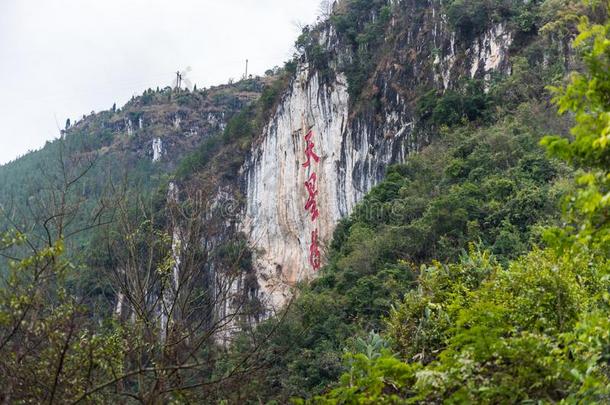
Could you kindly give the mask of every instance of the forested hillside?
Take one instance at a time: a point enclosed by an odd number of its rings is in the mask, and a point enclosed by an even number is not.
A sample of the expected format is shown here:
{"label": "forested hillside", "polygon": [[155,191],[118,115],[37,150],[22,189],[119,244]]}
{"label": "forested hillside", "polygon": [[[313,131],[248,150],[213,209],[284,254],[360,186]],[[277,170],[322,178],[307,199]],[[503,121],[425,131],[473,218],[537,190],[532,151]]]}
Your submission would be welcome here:
{"label": "forested hillside", "polygon": [[[142,195],[154,195],[159,187],[165,187],[183,159],[210,138],[222,133],[232,117],[257,100],[265,87],[274,80],[272,72],[269,77],[244,80],[238,83],[197,90],[168,88],[145,91],[143,95],[134,98],[121,108],[114,106],[109,110],[91,114],[74,123],[67,121],[59,139],[49,142],[41,149],[0,167],[0,206],[3,210],[3,227],[12,222],[25,230],[39,225],[44,215],[49,215],[53,208],[50,203],[53,193],[63,189],[74,179],[70,192],[71,204],[78,209],[78,217],[70,226],[74,232],[93,224],[106,222],[97,214],[104,214],[119,194],[129,192]],[[79,244],[86,244],[92,237],[92,232],[82,232],[77,239]],[[75,246],[75,252],[81,251],[83,246]]]}
{"label": "forested hillside", "polygon": [[[0,398],[7,403],[299,403],[324,404],[469,403],[605,403],[610,401],[610,152],[610,30],[608,2],[454,0],[446,2],[343,0],[320,22],[303,30],[293,59],[267,76],[203,90],[167,89],[147,92],[123,107],[92,115],[66,128],[62,138],[0,169],[2,221],[0,310]],[[306,209],[303,222],[290,214],[302,210],[299,192],[307,189],[320,209],[318,223]],[[322,268],[298,267],[317,247],[322,251]],[[309,234],[333,230],[329,243],[309,244]],[[287,158],[307,153],[307,161]]]}

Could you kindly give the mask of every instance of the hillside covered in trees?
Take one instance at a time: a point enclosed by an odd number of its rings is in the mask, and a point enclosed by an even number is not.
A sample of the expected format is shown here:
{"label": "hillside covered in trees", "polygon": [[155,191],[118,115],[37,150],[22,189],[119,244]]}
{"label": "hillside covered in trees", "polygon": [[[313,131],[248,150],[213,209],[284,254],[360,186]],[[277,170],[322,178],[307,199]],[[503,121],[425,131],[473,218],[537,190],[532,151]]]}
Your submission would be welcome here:
{"label": "hillside covered in trees", "polygon": [[[0,307],[0,398],[7,403],[232,403],[367,404],[388,403],[606,403],[610,401],[610,42],[609,3],[565,0],[517,1],[455,0],[444,2],[345,0],[335,3],[327,18],[303,30],[294,59],[265,76],[204,90],[167,89],[147,92],[123,107],[95,114],[67,128],[61,139],[0,168],[2,215]],[[352,183],[331,189],[359,196],[352,207],[312,191],[322,209],[350,207],[333,226],[332,237],[323,245],[323,266],[311,276],[289,280],[290,293],[279,306],[270,304],[267,284],[307,270],[282,268],[301,252],[265,271],[260,269],[289,245],[262,247],[254,241],[245,221],[274,223],[288,236],[302,222],[285,216],[292,210],[284,182],[286,172],[303,170],[304,162],[285,162],[271,149],[289,154],[291,145],[283,138],[298,139],[303,134],[320,136],[306,146],[319,161],[317,181],[325,182],[325,162]],[[272,184],[284,194],[264,194]],[[295,190],[305,189],[297,176]],[[332,132],[338,115],[340,132]]]}

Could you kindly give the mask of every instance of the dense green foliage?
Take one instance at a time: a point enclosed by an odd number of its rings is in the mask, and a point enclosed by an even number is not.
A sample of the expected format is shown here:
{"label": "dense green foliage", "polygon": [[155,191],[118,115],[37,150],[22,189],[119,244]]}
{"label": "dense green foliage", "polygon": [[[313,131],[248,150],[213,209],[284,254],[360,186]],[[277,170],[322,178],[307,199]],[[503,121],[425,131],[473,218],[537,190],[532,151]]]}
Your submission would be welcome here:
{"label": "dense green foliage", "polygon": [[[426,284],[420,266],[435,260],[450,263],[462,260],[464,265],[434,264],[429,269],[457,269],[448,274],[434,273],[432,288],[455,288],[466,295],[469,289],[476,290],[485,278],[501,271],[514,259],[524,254],[541,242],[542,229],[558,220],[557,203],[568,184],[565,179],[572,172],[562,164],[545,157],[539,141],[548,128],[562,128],[568,121],[559,121],[553,108],[537,105],[541,89],[532,90],[531,85],[509,87],[516,101],[497,106],[506,83],[498,82],[481,113],[488,115],[487,119],[435,124],[441,128],[438,140],[415,155],[405,164],[392,167],[383,182],[373,189],[356,208],[350,217],[340,222],[329,253],[330,261],[317,279],[299,289],[299,297],[289,306],[285,319],[265,345],[265,355],[259,360],[264,366],[249,377],[254,381],[229,398],[237,402],[252,397],[285,402],[295,396],[308,398],[327,389],[347,367],[341,360],[345,350],[357,350],[358,339],[366,337],[371,330],[386,331],[393,307],[404,300],[413,310],[428,314],[426,320],[412,326],[422,334],[395,350],[428,362],[446,339],[445,331],[453,327],[452,320],[413,295],[414,287]],[[378,359],[366,358],[355,352],[346,365],[358,365],[340,380],[348,385],[328,395],[339,402],[352,403],[358,391],[353,381],[370,382],[379,395],[410,395],[418,364],[405,364],[384,351]],[[381,390],[377,376],[401,371],[412,373],[395,376],[406,385],[393,394],[385,385]],[[493,259],[486,252],[482,258],[465,256],[471,242],[476,242],[478,249],[492,251]],[[247,338],[237,352],[246,352],[252,348]],[[263,324],[257,332],[263,335],[272,327]]]}
{"label": "dense green foliage", "polygon": [[[32,244],[22,233],[7,233],[0,236],[0,254],[9,254],[12,258],[6,272],[0,279],[0,372],[1,397],[8,403],[20,403],[67,402],[74,400],[88,390],[94,381],[111,380],[114,374],[122,371],[120,356],[124,349],[121,328],[111,322],[97,324],[89,315],[81,299],[66,289],[68,275],[75,270],[73,265],[63,258],[64,246],[62,239],[52,241],[46,246],[21,256],[22,247]],[[106,397],[100,393],[95,393],[88,398],[93,401],[104,401]]]}
{"label": "dense green foliage", "polygon": [[[268,353],[261,361],[266,365],[238,395],[228,397],[235,401],[253,397],[282,403],[295,396],[323,403],[399,403],[403,402],[500,403],[527,400],[558,401],[601,401],[606,394],[608,332],[601,332],[607,323],[607,260],[598,256],[608,246],[607,240],[597,240],[594,256],[590,248],[573,251],[576,225],[565,232],[553,226],[559,222],[559,199],[573,188],[570,179],[574,169],[546,156],[538,143],[549,131],[562,134],[545,142],[572,146],[565,138],[570,119],[558,119],[554,108],[546,103],[545,85],[561,79],[563,61],[541,67],[542,42],[531,42],[515,60],[512,76],[493,79],[487,92],[476,81],[442,93],[424,93],[417,104],[422,124],[436,128],[439,138],[404,164],[390,168],[385,181],[372,190],[349,218],[339,224],[330,252],[330,262],[314,282],[299,289],[299,297],[288,307],[285,321],[268,342]],[[584,187],[576,194],[600,203],[589,213],[604,223],[605,189],[580,179]],[[390,348],[361,350],[359,342],[372,330],[381,331]],[[579,198],[566,198],[569,222],[581,225],[583,204],[574,204]],[[582,107],[603,119],[607,106]],[[600,225],[589,227],[598,239],[605,233]],[[600,146],[603,135],[586,138]],[[576,126],[572,133],[590,132]],[[594,88],[604,90],[599,77]],[[594,178],[604,179],[603,171]],[[590,76],[579,79],[589,83]]]}
{"label": "dense green foliage", "polygon": [[580,28],[582,32],[575,42],[584,52],[585,73],[575,73],[571,76],[570,85],[564,88],[553,87],[555,102],[559,107],[560,113],[573,112],[577,124],[571,130],[572,140],[555,136],[545,138],[543,142],[551,154],[569,162],[581,168],[577,181],[578,186],[567,200],[564,207],[567,215],[573,225],[564,230],[555,230],[555,236],[561,236],[564,243],[576,242],[584,248],[589,246],[606,257],[610,254],[610,224],[609,212],[610,202],[610,175],[608,171],[610,164],[610,92],[610,24],[588,26],[586,19],[581,22]]}
{"label": "dense green foliage", "polygon": [[[342,371],[342,348],[350,347],[353,337],[366,335],[366,331],[385,329],[384,318],[388,317],[395,302],[400,302],[416,283],[419,265],[434,259],[453,261],[460,257],[470,241],[477,241],[480,248],[492,250],[500,262],[505,263],[530,249],[540,238],[538,227],[554,218],[560,185],[553,182],[564,169],[545,158],[537,144],[539,139],[535,134],[544,128],[543,114],[533,114],[524,107],[516,116],[506,118],[495,125],[480,128],[460,127],[444,134],[441,142],[435,143],[405,164],[391,168],[386,180],[368,194],[349,219],[341,222],[335,234],[330,263],[312,284],[302,288],[299,297],[290,309],[286,321],[271,339],[269,351],[276,354],[261,374],[261,390],[283,402],[294,395],[306,397],[323,389]],[[446,277],[446,283],[456,283],[455,276]],[[441,319],[435,318],[429,321],[435,325]]]}
{"label": "dense green foliage", "polygon": [[[207,103],[232,108],[226,129],[211,134],[177,167],[176,180],[213,195],[220,185],[235,185],[244,157],[276,108],[297,67],[293,60],[274,81],[243,80],[230,89],[212,91],[149,90],[121,111],[104,112],[86,128],[73,127],[63,140],[0,170],[0,201],[16,200],[16,207],[42,209],[32,220],[31,239],[18,231],[0,232],[0,314],[0,393],[2,401],[43,402],[66,401],[163,403],[317,403],[340,404],[417,403],[605,403],[610,401],[610,153],[610,24],[581,23],[574,59],[583,60],[582,70],[561,86],[566,62],[557,53],[584,7],[568,0],[537,2],[454,0],[443,4],[450,24],[466,42],[500,20],[518,28],[511,75],[464,81],[444,90],[414,89],[415,137],[431,137],[403,164],[390,167],[384,180],[337,227],[326,264],[316,279],[298,286],[295,297],[282,310],[250,329],[264,310],[255,296],[251,251],[238,233],[219,244],[218,223],[226,219],[194,199],[174,201],[161,166],[146,159],[121,162],[131,177],[116,198],[111,225],[98,232],[86,251],[86,265],[73,266],[65,254],[74,227],[103,219],[93,205],[118,178],[101,169],[116,163],[110,148],[127,145],[104,126],[113,117],[137,122],[148,108],[171,105],[196,109]],[[346,74],[352,103],[378,104],[365,96],[383,50],[384,36],[394,9],[386,1],[350,0],[340,3],[330,22],[353,56],[339,68]],[[332,54],[318,43],[319,32],[307,29],[297,44],[323,80],[330,80]],[[237,323],[244,329],[229,346],[218,345],[215,338]],[[47,187],[21,189],[19,181],[35,172],[43,173]],[[237,287],[244,290],[234,316],[222,317],[235,303],[218,296]],[[257,102],[245,107],[236,93],[260,94]],[[550,84],[562,117],[558,117],[544,90]],[[56,154],[74,158],[67,172]],[[122,311],[123,299],[131,305],[127,320]],[[539,30],[549,35],[549,42],[534,37]],[[180,262],[181,281],[171,278]],[[77,176],[93,162],[85,177]],[[185,228],[171,226],[178,219]]]}
{"label": "dense green foliage", "polygon": [[[388,319],[388,337],[402,357],[386,358],[384,362],[397,362],[399,358],[406,363],[399,374],[386,374],[382,364],[373,364],[369,371],[360,364],[351,364],[349,373],[381,374],[385,388],[382,393],[394,392],[402,397],[400,402],[500,403],[528,400],[540,400],[554,402],[567,397],[574,401],[602,401],[608,394],[607,356],[608,344],[607,291],[608,285],[603,276],[608,270],[607,263],[592,263],[585,257],[557,257],[551,252],[534,252],[515,261],[506,269],[496,264],[488,254],[473,251],[456,264],[445,266],[438,264],[422,268],[417,289],[409,293]],[[385,401],[375,384],[366,380],[356,382],[343,379],[341,386],[318,401],[325,403],[348,392],[352,395],[345,403],[377,403]]]}
{"label": "dense green foliage", "polygon": [[484,90],[482,82],[468,81],[463,86],[459,86],[457,90],[449,90],[443,93],[433,90],[425,94],[418,99],[417,108],[420,125],[432,125],[438,127],[443,125],[450,126],[476,120],[483,120],[489,114],[488,109],[490,102],[490,97]]}
{"label": "dense green foliage", "polygon": [[[372,191],[356,209],[351,218],[341,224],[335,238],[335,244],[343,257],[339,263],[341,272],[365,266],[375,268],[380,264],[400,258],[417,263],[425,262],[431,259],[448,260],[457,257],[470,241],[479,241],[494,252],[503,261],[525,251],[536,239],[536,227],[555,213],[557,186],[552,183],[562,170],[560,166],[543,157],[537,143],[536,131],[543,129],[544,123],[539,121],[542,114],[534,118],[530,111],[521,110],[514,115],[500,120],[497,124],[476,129],[468,126],[446,132],[441,142],[436,143],[404,165],[392,168],[383,183]],[[366,243],[368,248],[363,251],[361,243]]]}
{"label": "dense green foliage", "polygon": [[347,76],[349,94],[351,102],[355,105],[359,100],[362,92],[375,66],[375,56],[379,53],[384,42],[385,30],[391,16],[391,6],[381,0],[351,0],[343,3],[341,12],[335,14],[331,17],[331,21],[337,32],[341,36],[353,53],[353,60],[344,66],[340,66]]}
{"label": "dense green foliage", "polygon": [[[554,13],[560,13],[571,16],[560,24],[575,21],[574,17],[586,11],[582,3],[568,0],[548,1],[542,1],[538,0],[525,2],[512,0],[452,0],[444,4],[448,21],[462,39],[473,40],[496,23],[505,23],[516,34],[518,42],[535,33],[552,19],[555,25],[559,21]],[[579,9],[577,13],[573,14],[575,9]],[[568,33],[564,31],[564,36]]]}
{"label": "dense green foliage", "polygon": [[561,112],[575,112],[576,123],[572,130],[573,138],[548,137],[543,142],[551,153],[583,168],[566,200],[565,221],[572,226],[548,229],[544,237],[550,246],[544,250],[536,249],[513,260],[505,267],[498,264],[491,254],[473,249],[457,263],[446,265],[436,263],[420,268],[416,289],[408,293],[387,319],[387,337],[400,357],[394,357],[386,351],[375,354],[355,354],[348,356],[349,371],[341,380],[339,387],[311,402],[318,403],[413,403],[417,402],[480,403],[498,403],[530,401],[581,403],[605,403],[610,397],[609,348],[608,317],[610,256],[608,250],[608,145],[605,139],[609,131],[607,89],[610,79],[610,25],[588,25],[584,20],[576,43],[584,54],[586,73],[574,74],[568,87],[554,89]]}

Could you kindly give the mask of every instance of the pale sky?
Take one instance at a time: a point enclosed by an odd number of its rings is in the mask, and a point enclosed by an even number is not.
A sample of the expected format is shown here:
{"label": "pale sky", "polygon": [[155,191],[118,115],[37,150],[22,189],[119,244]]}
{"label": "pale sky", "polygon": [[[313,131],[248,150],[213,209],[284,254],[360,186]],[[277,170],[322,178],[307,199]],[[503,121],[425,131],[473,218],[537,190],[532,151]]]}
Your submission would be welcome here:
{"label": "pale sky", "polygon": [[298,24],[315,22],[319,0],[0,0],[0,164],[8,162],[58,136],[58,126],[63,128],[66,118],[77,119],[90,112],[109,109],[115,101],[118,107],[145,89],[171,85],[175,71],[189,66],[193,69],[187,77],[200,88],[227,82],[229,78],[238,78],[243,74],[246,59],[250,60],[250,73],[259,74],[276,65],[280,65],[292,55],[293,45],[299,33]]}

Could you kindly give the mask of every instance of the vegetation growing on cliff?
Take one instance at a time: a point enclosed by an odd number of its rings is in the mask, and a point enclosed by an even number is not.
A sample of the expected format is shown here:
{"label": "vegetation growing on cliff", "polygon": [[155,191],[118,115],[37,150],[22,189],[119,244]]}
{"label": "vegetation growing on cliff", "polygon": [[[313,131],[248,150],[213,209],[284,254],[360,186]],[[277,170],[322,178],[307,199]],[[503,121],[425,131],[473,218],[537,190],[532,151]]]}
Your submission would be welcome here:
{"label": "vegetation growing on cliff", "polygon": [[234,180],[247,152],[256,136],[262,132],[264,126],[272,116],[279,103],[283,93],[292,79],[292,74],[285,69],[281,69],[269,83],[262,87],[260,96],[256,101],[244,108],[229,120],[224,130],[208,138],[193,152],[182,159],[176,171],[177,179],[183,179],[196,174],[206,173],[208,175],[215,175],[220,172],[225,176],[225,180]]}
{"label": "vegetation growing on cliff", "polygon": [[[607,164],[601,168],[599,158],[607,156],[603,132],[607,112],[608,52],[601,49],[608,31],[597,26],[587,31],[598,32],[597,58],[583,52],[591,73],[577,78],[558,102],[561,109],[576,105],[577,124],[571,132],[581,135],[573,145],[566,139],[571,117],[558,118],[554,107],[547,103],[546,85],[560,78],[561,66],[535,67],[538,44],[533,43],[516,62],[513,75],[496,81],[489,90],[470,93],[486,102],[473,104],[474,119],[468,119],[464,106],[469,97],[456,97],[450,93],[421,101],[433,103],[432,108],[422,106],[421,117],[427,121],[438,104],[443,108],[433,123],[440,131],[439,139],[402,165],[391,168],[385,181],[371,191],[348,219],[340,223],[331,248],[330,261],[317,280],[301,288],[299,297],[287,311],[286,322],[270,340],[262,370],[229,399],[236,401],[254,397],[284,402],[297,395],[313,403],[509,402],[514,400],[573,401],[601,401],[608,396],[606,315],[608,262],[606,230]],[[552,158],[568,152],[595,157],[584,164],[602,169],[572,181],[575,168]],[[562,133],[543,142],[552,153],[548,158],[539,144],[545,134]],[[557,207],[564,198],[567,212],[561,220]],[[592,105],[582,101],[585,93],[594,100]],[[566,221],[575,225],[563,232]]]}
{"label": "vegetation growing on cliff", "polygon": [[[491,125],[476,126],[468,124],[445,130],[440,139],[402,165],[390,168],[385,180],[368,194],[350,217],[339,223],[331,248],[330,261],[316,280],[300,289],[299,298],[292,304],[285,322],[270,340],[267,349],[272,354],[267,366],[257,375],[256,392],[263,398],[275,398],[282,402],[294,396],[309,397],[314,393],[324,391],[345,368],[341,360],[345,349],[353,350],[359,337],[366,340],[369,331],[385,331],[392,309],[420,283],[424,269],[433,260],[441,270],[448,263],[476,260],[465,258],[471,242],[487,255],[494,254],[492,260],[499,269],[542,242],[543,228],[558,220],[557,205],[568,184],[563,179],[569,175],[570,169],[546,157],[538,144],[546,129],[558,122],[554,110],[534,106],[533,102],[522,105],[514,114],[504,116]],[[242,388],[243,399],[255,394]],[[434,318],[427,321],[433,328],[440,319]],[[445,283],[452,284],[456,278],[448,275]]]}
{"label": "vegetation growing on cliff", "polygon": [[342,377],[338,387],[312,401],[316,403],[367,403],[418,402],[495,403],[521,401],[540,401],[578,403],[605,403],[609,396],[608,351],[610,340],[608,332],[608,273],[610,266],[608,228],[608,133],[610,45],[610,24],[596,25],[583,20],[580,25],[581,33],[575,42],[582,52],[587,72],[573,74],[567,87],[554,87],[555,101],[562,113],[570,111],[575,115],[576,122],[572,129],[572,139],[558,136],[545,138],[542,142],[550,153],[576,166],[580,170],[565,197],[564,226],[545,228],[546,249],[536,248],[501,266],[488,251],[473,247],[455,264],[434,263],[420,267],[416,288],[407,294],[386,319],[387,338],[398,357],[370,342],[368,350],[346,356],[348,372]]}
{"label": "vegetation growing on cliff", "polygon": [[[28,201],[21,206],[30,209],[36,196],[48,210],[36,217],[29,236],[18,230],[1,233],[0,328],[0,398],[6,402],[63,402],[288,403],[480,403],[531,402],[604,403],[610,398],[609,256],[610,148],[610,25],[582,22],[576,45],[584,69],[563,86],[564,60],[545,63],[544,41],[523,40],[512,59],[512,75],[465,81],[447,90],[423,89],[412,102],[421,132],[435,135],[404,164],[391,167],[386,176],[339,225],[329,250],[329,262],[314,281],[302,285],[288,306],[251,329],[263,311],[254,295],[251,253],[239,234],[219,235],[231,219],[218,215],[219,204],[207,206],[221,186],[234,185],[245,155],[278,104],[295,70],[292,62],[274,82],[242,81],[235,86],[239,92],[263,94],[248,107],[231,91],[199,92],[149,91],[131,103],[119,118],[137,122],[146,108],[170,100],[182,107],[194,108],[210,101],[232,108],[226,129],[210,134],[176,169],[184,191],[168,186],[151,160],[133,171],[155,198],[151,201],[129,185],[115,192],[110,216],[80,214],[82,198],[103,187],[78,173],[91,174],[96,182],[105,180],[83,161],[69,174],[61,159],[52,185],[33,195],[7,180],[7,192]],[[566,40],[582,5],[554,1],[523,3],[455,0],[446,4],[451,24],[465,36],[475,35],[497,18],[507,19],[529,35],[539,29]],[[331,21],[348,42],[355,58],[345,69],[353,102],[378,102],[363,96],[374,70],[391,9],[384,1],[343,1]],[[73,146],[79,156],[115,145],[116,137],[101,125],[117,114],[114,107],[86,130],[76,128],[56,147]],[[83,261],[65,253],[74,226],[88,223],[97,231]],[[300,41],[317,70],[329,69],[326,51],[306,35]],[[20,176],[40,163],[28,158],[4,172]],[[218,341],[237,325],[243,329],[227,347]],[[553,85],[554,102],[564,116],[558,117],[544,87]],[[184,278],[172,283],[171,275],[179,261]],[[236,284],[243,288],[236,300],[231,294]],[[192,197],[180,201],[172,192]],[[49,164],[52,155],[38,154]],[[221,270],[227,278],[214,277]],[[120,310],[128,302],[131,311]]]}

